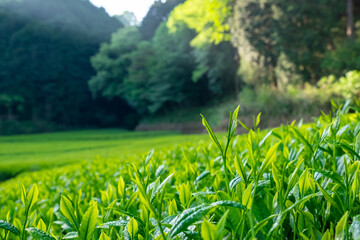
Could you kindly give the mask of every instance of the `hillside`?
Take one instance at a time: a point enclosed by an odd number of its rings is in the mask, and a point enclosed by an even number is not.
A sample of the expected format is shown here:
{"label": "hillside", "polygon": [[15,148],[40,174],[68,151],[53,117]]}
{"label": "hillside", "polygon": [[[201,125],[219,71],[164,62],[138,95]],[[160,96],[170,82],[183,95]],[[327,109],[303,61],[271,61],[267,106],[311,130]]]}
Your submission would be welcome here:
{"label": "hillside", "polygon": [[[117,19],[109,16],[104,9],[93,6],[89,1],[77,0],[23,0],[21,1],[0,1],[0,53],[0,94],[0,112],[5,114],[0,119],[17,119],[23,121],[45,121],[67,126],[119,124],[125,121],[123,117],[117,115],[119,111],[131,109],[125,102],[118,98],[112,100],[100,99],[94,100],[88,88],[87,82],[94,73],[89,60],[98,50],[102,42],[109,41],[111,34],[122,26]],[[109,106],[112,112],[108,113]]]}

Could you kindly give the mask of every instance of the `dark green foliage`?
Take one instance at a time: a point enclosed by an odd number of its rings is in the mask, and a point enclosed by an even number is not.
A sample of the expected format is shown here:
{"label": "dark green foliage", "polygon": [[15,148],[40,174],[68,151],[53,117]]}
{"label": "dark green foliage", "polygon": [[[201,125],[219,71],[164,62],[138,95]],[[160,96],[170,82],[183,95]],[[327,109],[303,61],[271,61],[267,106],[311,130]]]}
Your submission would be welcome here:
{"label": "dark green foliage", "polygon": [[325,57],[322,62],[321,66],[327,74],[333,74],[337,76],[345,75],[345,73],[354,69],[360,69],[360,44],[359,40],[350,39],[350,40],[345,41],[340,44],[332,51],[327,51]]}
{"label": "dark green foliage", "polygon": [[126,94],[128,101],[134,104],[140,112],[148,112],[153,113],[159,111],[165,107],[170,108],[173,106],[181,104],[183,105],[194,99],[198,84],[193,83],[191,79],[191,74],[194,68],[195,61],[191,53],[192,49],[189,44],[193,36],[193,32],[184,26],[181,31],[171,34],[165,24],[161,24],[157,30],[155,35],[151,42],[143,42],[138,45],[138,49],[133,53],[129,70],[130,75],[126,82],[127,89]]}
{"label": "dark green foliage", "polygon": [[193,49],[190,45],[190,42],[194,36],[194,32],[186,27],[185,25],[179,26],[179,30],[173,33],[169,31],[165,23],[159,26],[154,37],[151,41],[141,41],[140,32],[134,27],[130,27],[121,29],[113,35],[111,43],[102,45],[98,54],[92,58],[92,63],[98,74],[89,80],[89,86],[94,94],[107,97],[123,96],[131,106],[132,106],[140,113],[154,113],[180,106],[184,107],[190,104],[198,104],[205,100],[207,92],[206,85],[206,79],[196,82],[192,81],[192,74],[196,64],[195,59],[192,53]]}
{"label": "dark green foliage", "polygon": [[329,0],[312,1],[308,0],[304,1],[293,0],[289,1],[281,1],[278,5],[279,16],[277,20],[279,24],[279,37],[282,51],[295,66],[297,71],[302,75],[304,80],[315,82],[321,77],[323,73],[319,67],[327,49],[334,44],[334,38],[341,36],[345,37],[345,31],[346,27],[342,17],[346,12],[345,1]]}
{"label": "dark green foliage", "polygon": [[[122,25],[114,18],[109,17],[105,11],[94,7],[90,2],[77,0],[73,1],[67,0],[62,1],[54,0],[24,0],[0,3],[0,32],[1,36],[0,43],[0,92],[12,98],[21,99],[21,101],[12,101],[12,104],[0,102],[0,115],[8,115],[7,119],[11,118],[10,114],[22,121],[24,120],[54,122],[58,124],[67,126],[88,125],[96,125],[123,124],[124,118],[117,116],[114,108],[110,111],[103,111],[104,107],[115,103],[121,110],[130,114],[133,112],[126,102],[118,99],[111,101],[100,99],[94,101],[88,88],[87,81],[94,72],[88,59],[98,50],[101,42],[108,41],[112,32],[118,29]],[[104,115],[100,119],[98,114]],[[111,121],[108,114],[112,115]]]}
{"label": "dark green foliage", "polygon": [[[233,42],[238,47],[241,57],[244,57],[246,62],[253,62],[260,69],[265,68],[267,75],[262,77],[267,79],[273,86],[277,86],[277,78],[275,70],[278,64],[279,59],[281,52],[295,67],[295,72],[300,74],[305,81],[315,82],[322,76],[323,72],[319,67],[326,51],[334,42],[334,37],[340,35],[340,31],[344,31],[345,26],[342,20],[341,15],[345,13],[345,2],[333,0],[311,1],[301,1],[293,0],[289,1],[277,0],[268,0],[264,1],[254,0],[250,1],[237,1],[234,8],[233,32]],[[284,71],[291,71],[289,68]]]}
{"label": "dark green foliage", "polygon": [[[0,119],[3,123],[0,128],[12,121],[15,129],[18,122],[31,122],[35,131],[40,131],[53,124],[56,129],[83,126],[118,126],[134,128],[138,120],[138,114],[161,114],[178,108],[199,107],[225,99],[235,98],[247,91],[241,88],[246,84],[257,92],[265,89],[256,102],[269,112],[291,112],[303,105],[300,100],[293,97],[294,89],[304,89],[314,92],[325,85],[316,85],[321,77],[329,74],[342,75],[349,71],[360,68],[359,56],[360,51],[357,33],[350,37],[346,35],[346,27],[352,25],[358,33],[360,2],[353,0],[353,20],[348,18],[345,1],[331,0],[249,0],[245,1],[225,0],[175,0],[155,0],[139,27],[134,13],[124,12],[121,16],[109,17],[104,9],[94,7],[89,0],[23,0],[15,1],[1,0],[0,5],[0,80]],[[269,85],[274,89],[278,88],[292,100],[287,101],[272,97],[278,93],[266,91]],[[319,102],[315,97],[304,105],[311,105],[329,103],[328,88]],[[254,103],[242,105],[249,110]],[[299,102],[294,108],[291,103]]]}
{"label": "dark green foliage", "polygon": [[[263,1],[255,0],[248,1],[240,1],[236,2],[234,9],[235,12],[233,32],[234,38],[234,44],[240,49],[240,55],[249,59],[248,62],[254,62],[258,65],[264,68],[267,74],[267,80],[273,87],[277,86],[277,82],[275,74],[275,69],[280,52],[279,50],[278,27],[279,27],[275,17],[275,5],[276,1],[270,0]],[[242,53],[242,49],[251,49],[250,52],[253,52],[253,58],[244,55],[249,54],[249,50]]]}
{"label": "dark green foliage", "polygon": [[165,24],[162,24],[158,29],[152,41],[155,52],[156,65],[154,64],[150,81],[149,80],[150,88],[146,91],[149,91],[151,104],[148,108],[150,112],[155,112],[166,106],[170,107],[174,104],[186,105],[190,102],[197,103],[196,98],[199,94],[199,84],[196,84],[192,81],[191,74],[194,68],[195,60],[191,53],[190,42],[193,36],[193,31],[183,26],[181,31],[171,34]]}
{"label": "dark green foliage", "polygon": [[154,66],[157,62],[156,55],[155,57],[156,51],[152,43],[148,41],[142,41],[137,45],[137,49],[130,54],[131,63],[128,69],[129,77],[124,80],[125,82],[124,86],[125,90],[126,98],[130,104],[134,106],[139,112],[146,112],[148,106],[152,104],[151,98],[150,87],[150,80],[154,71]]}
{"label": "dark green foliage", "polygon": [[183,3],[186,0],[169,0],[163,1],[159,0],[155,0],[154,4],[152,5],[144,18],[141,23],[141,25],[139,29],[142,35],[144,40],[151,40],[155,34],[157,29],[161,23],[166,22],[169,15],[172,10],[179,4]]}
{"label": "dark green foliage", "polygon": [[39,229],[32,227],[27,229],[26,229],[33,238],[39,240],[56,240],[55,238],[46,233]]}
{"label": "dark green foliage", "polygon": [[240,88],[240,81],[238,81],[237,70],[238,64],[239,64],[238,60],[239,56],[238,56],[236,48],[234,48],[230,42],[225,41],[220,43],[216,45],[213,44],[203,45],[200,47],[194,49],[193,53],[195,57],[196,65],[196,69],[192,72],[192,77],[195,82],[200,81],[206,79],[208,83],[208,89],[214,96],[219,97],[223,97],[229,95],[236,96]]}
{"label": "dark green foliage", "polygon": [[119,30],[111,36],[111,43],[103,43],[100,48],[99,52],[91,58],[91,62],[97,73],[96,76],[92,77],[89,82],[89,86],[94,95],[98,95],[107,97],[122,96],[125,92],[123,86],[125,77],[128,77],[128,70],[127,70],[131,63],[130,57],[132,52],[136,50],[138,42],[140,41],[140,34],[136,27],[127,27]]}
{"label": "dark green foliage", "polygon": [[20,235],[20,231],[14,226],[10,223],[3,220],[0,220],[0,228],[5,230],[6,231],[10,231],[10,232],[15,234],[16,235]]}

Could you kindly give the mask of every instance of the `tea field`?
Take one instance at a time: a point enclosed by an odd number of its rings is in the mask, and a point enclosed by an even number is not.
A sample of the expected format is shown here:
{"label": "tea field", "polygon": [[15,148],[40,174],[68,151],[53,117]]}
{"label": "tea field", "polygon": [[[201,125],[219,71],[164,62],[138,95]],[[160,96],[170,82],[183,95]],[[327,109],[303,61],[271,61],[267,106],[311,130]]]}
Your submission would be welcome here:
{"label": "tea field", "polygon": [[[146,154],[139,154],[144,148],[136,150],[136,146],[129,146],[126,151],[133,149],[134,153],[113,158],[103,155],[91,161],[85,161],[60,167],[25,173],[0,184],[0,239],[79,239],[83,240],[102,239],[207,239],[360,239],[360,155],[360,113],[348,113],[348,108],[339,108],[332,116],[323,116],[310,125],[293,124],[263,131],[256,128],[260,118],[256,118],[252,129],[248,128],[248,134],[236,136],[236,128],[240,127],[237,121],[237,109],[230,117],[228,134],[220,137],[214,134],[204,117],[203,123],[209,133],[211,142],[193,138],[192,142],[170,146],[170,136],[160,137],[167,139],[163,149],[156,141],[151,142],[157,149]],[[102,151],[94,147],[91,151]]]}
{"label": "tea field", "polygon": [[208,138],[204,135],[181,135],[176,132],[131,132],[115,129],[109,129],[107,130],[89,130],[65,132],[27,135],[11,136],[6,136],[0,137],[0,180],[8,178],[20,172],[28,170],[34,171],[39,169],[67,164],[87,160],[91,160],[97,157],[105,158],[110,160],[121,159],[126,159],[127,155],[143,153],[155,147],[160,148],[192,141],[197,141]]}

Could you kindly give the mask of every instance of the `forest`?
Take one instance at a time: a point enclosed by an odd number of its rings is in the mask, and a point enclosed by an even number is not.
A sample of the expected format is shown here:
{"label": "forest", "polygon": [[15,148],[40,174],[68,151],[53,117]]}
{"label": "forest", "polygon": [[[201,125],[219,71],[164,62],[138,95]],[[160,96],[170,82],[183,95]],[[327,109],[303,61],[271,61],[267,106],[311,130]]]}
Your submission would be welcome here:
{"label": "forest", "polygon": [[[0,95],[0,129],[3,134],[89,127],[118,127],[132,129],[144,118],[158,116],[181,109],[200,107],[210,107],[220,102],[233,101],[242,105],[243,115],[255,114],[260,111],[275,115],[314,113],[314,109],[330,106],[330,99],[356,98],[356,92],[359,88],[360,48],[358,33],[360,4],[358,0],[339,1],[335,0],[310,1],[260,0],[239,1],[233,0],[179,0],[155,1],[141,22],[135,19],[133,14],[126,12],[122,15],[110,17],[103,9],[93,6],[89,1],[75,0],[31,0],[11,1],[1,0],[0,5]],[[346,89],[341,89],[337,84],[341,81],[348,83]]]}

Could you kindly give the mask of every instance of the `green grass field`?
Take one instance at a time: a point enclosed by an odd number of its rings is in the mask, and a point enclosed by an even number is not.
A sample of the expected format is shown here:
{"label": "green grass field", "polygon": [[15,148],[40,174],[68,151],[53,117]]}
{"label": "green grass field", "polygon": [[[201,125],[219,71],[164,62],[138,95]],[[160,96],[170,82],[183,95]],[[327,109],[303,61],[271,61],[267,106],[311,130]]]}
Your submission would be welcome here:
{"label": "green grass field", "polygon": [[133,132],[116,129],[108,129],[106,130],[90,130],[52,133],[24,135],[0,137],[0,180],[10,177],[20,172],[28,170],[38,170],[44,168],[62,165],[85,160],[92,160],[96,158],[117,159],[123,159],[130,154],[138,154],[146,152],[153,148],[157,149],[187,142],[196,142],[202,139],[208,139],[206,135],[182,135],[176,132]]}

